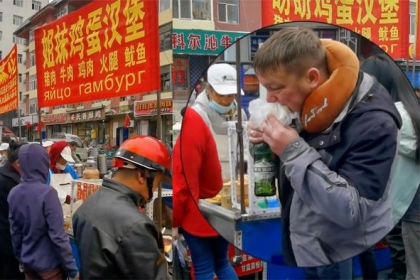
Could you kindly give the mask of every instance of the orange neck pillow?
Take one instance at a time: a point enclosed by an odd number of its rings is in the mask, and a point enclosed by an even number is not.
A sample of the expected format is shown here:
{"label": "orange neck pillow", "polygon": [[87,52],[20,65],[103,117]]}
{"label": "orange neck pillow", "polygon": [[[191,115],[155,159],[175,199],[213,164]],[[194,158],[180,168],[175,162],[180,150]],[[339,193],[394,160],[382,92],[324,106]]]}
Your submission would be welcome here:
{"label": "orange neck pillow", "polygon": [[352,94],[356,87],[359,73],[360,63],[356,55],[351,49],[341,42],[330,40],[321,40],[326,50],[326,55],[328,67],[330,75],[329,79],[323,84],[315,90],[306,98],[300,115],[300,119],[303,129],[310,133],[318,133],[324,131],[329,128],[345,107]]}

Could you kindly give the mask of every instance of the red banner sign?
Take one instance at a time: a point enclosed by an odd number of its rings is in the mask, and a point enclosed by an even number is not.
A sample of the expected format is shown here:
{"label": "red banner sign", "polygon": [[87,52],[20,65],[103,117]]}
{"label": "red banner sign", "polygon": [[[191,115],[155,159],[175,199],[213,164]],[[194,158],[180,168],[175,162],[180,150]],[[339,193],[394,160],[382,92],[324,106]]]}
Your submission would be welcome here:
{"label": "red banner sign", "polygon": [[420,0],[417,0],[416,3],[416,35],[415,40],[416,44],[416,59],[419,60],[420,58],[420,25],[419,21],[420,17]]}
{"label": "red banner sign", "polygon": [[[157,102],[158,101],[155,100],[151,101],[136,101],[134,105],[134,115],[137,116],[141,116],[157,114]],[[160,102],[161,112],[165,114],[172,113],[173,105],[173,100],[171,99],[162,99]]]}
{"label": "red banner sign", "polygon": [[18,83],[17,54],[17,45],[15,44],[10,52],[4,59],[0,61],[0,114],[2,114],[14,110],[18,109],[19,105]]}
{"label": "red banner sign", "polygon": [[353,31],[363,36],[377,44],[395,59],[404,58],[408,58],[409,40],[409,0],[305,0],[262,0],[262,26],[269,26],[275,24],[292,21],[315,21],[323,23],[333,24]]}
{"label": "red banner sign", "polygon": [[40,108],[58,106],[82,102],[156,91],[160,89],[160,70],[159,59],[160,55],[158,25],[158,1],[152,0],[95,0],[95,1],[49,24],[35,30],[35,36],[38,95],[38,104]]}

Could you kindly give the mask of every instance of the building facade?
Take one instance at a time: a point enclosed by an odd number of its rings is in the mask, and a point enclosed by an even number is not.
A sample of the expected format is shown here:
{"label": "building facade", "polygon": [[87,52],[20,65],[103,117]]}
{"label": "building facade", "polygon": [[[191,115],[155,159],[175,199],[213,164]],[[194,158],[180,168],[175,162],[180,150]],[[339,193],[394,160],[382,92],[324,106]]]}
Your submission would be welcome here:
{"label": "building facade", "polygon": [[[24,73],[26,69],[26,52],[25,54],[26,43],[25,39],[14,36],[14,30],[23,24],[24,21],[48,4],[48,0],[0,0],[0,60],[4,58],[11,50],[14,44],[17,43],[18,55],[18,69],[19,73]],[[17,118],[18,114],[17,110],[4,114],[0,115],[0,119],[5,126],[11,127],[18,124],[18,122],[14,122],[12,118]],[[19,91],[21,104],[21,114],[26,115],[26,108],[23,101],[22,94],[25,90],[25,85],[23,75],[19,74]],[[26,122],[21,121],[24,125]],[[19,134],[17,130],[15,134]]]}
{"label": "building facade", "polygon": [[[141,104],[145,102],[156,102],[157,93],[143,93],[127,96],[68,105],[50,108],[41,108],[41,118],[43,125],[41,138],[50,138],[55,133],[60,132],[78,135],[83,140],[90,141],[94,139],[100,145],[118,146],[129,137],[136,134],[144,134],[157,136],[158,132],[156,115],[154,111],[143,112]],[[16,36],[27,41],[25,50],[26,62],[23,78],[26,88],[23,93],[27,113],[25,117],[34,119],[38,112],[37,95],[36,69],[36,60],[34,38],[34,30],[40,26],[53,21],[74,11],[91,2],[93,0],[54,0],[27,20],[22,26],[15,31]],[[160,7],[159,19],[160,37],[160,57],[162,85],[161,99],[165,101],[172,100],[172,94],[168,88],[168,75],[172,59],[170,39],[171,33],[172,9]],[[162,115],[162,139],[169,144],[171,143],[170,131],[172,125],[171,118],[172,110],[166,110]],[[28,138],[32,140],[38,136],[34,121],[31,127],[27,132]],[[125,121],[127,114],[131,120],[129,128],[125,128]]]}

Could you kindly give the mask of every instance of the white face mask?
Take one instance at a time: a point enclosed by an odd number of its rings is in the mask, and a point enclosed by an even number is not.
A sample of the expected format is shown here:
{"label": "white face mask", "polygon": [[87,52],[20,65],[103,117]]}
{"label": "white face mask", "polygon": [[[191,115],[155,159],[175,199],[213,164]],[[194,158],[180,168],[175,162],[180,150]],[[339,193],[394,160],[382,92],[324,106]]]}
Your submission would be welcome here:
{"label": "white face mask", "polygon": [[64,165],[62,165],[58,163],[56,163],[56,168],[60,170],[63,170],[67,167]]}

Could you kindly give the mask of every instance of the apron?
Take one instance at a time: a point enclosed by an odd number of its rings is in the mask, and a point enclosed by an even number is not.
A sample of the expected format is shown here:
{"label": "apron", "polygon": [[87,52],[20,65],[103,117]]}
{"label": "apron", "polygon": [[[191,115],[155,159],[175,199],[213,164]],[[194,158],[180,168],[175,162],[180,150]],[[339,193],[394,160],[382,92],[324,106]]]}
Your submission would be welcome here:
{"label": "apron", "polygon": [[54,174],[50,171],[50,185],[57,190],[58,196],[61,204],[65,204],[66,199],[67,195],[74,198],[75,196],[76,191],[73,192],[73,194],[71,193],[72,187],[72,183],[73,179],[71,175],[67,173]]}

